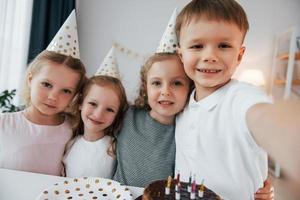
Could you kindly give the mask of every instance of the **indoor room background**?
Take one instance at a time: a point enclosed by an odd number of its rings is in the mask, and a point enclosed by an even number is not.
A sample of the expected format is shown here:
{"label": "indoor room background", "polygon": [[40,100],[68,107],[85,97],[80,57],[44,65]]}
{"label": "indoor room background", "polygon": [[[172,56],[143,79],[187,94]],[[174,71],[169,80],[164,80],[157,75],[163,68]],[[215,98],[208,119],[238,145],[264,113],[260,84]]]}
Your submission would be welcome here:
{"label": "indoor room background", "polygon": [[[115,54],[121,74],[122,81],[125,87],[128,98],[132,103],[137,95],[139,80],[139,73],[141,66],[148,57],[153,54],[158,46],[172,13],[175,8],[179,11],[191,0],[75,0],[80,51],[80,56],[87,69],[88,75],[93,75],[101,64],[104,58],[113,45],[115,49]],[[278,52],[276,52],[278,45],[276,36],[295,27],[300,30],[300,0],[237,0],[243,7],[247,14],[250,26],[244,42],[246,51],[242,61],[235,74],[234,78],[260,86],[274,96],[270,89],[275,80],[272,74],[274,63],[281,62],[281,58],[277,58]],[[15,106],[20,104],[20,93],[23,83],[25,69],[26,71],[31,24],[32,3],[36,0],[0,0],[0,93],[5,90],[17,89],[17,94],[14,99]],[[297,99],[300,99],[300,31],[299,31],[297,52],[299,57],[293,61],[292,65],[297,66],[296,81],[292,84],[298,91]],[[276,193],[289,193],[289,185],[285,182],[275,183]],[[288,62],[291,52],[283,52],[289,55],[283,59],[285,74],[287,70]],[[285,92],[286,78],[284,75],[279,85]],[[7,17],[3,14],[9,10],[15,17]],[[254,70],[255,74],[245,74],[250,70]],[[17,30],[8,28],[12,23]],[[293,96],[285,95],[286,99]],[[287,197],[280,198],[287,200]],[[290,43],[286,43],[288,48]]]}
{"label": "indoor room background", "polygon": [[[94,73],[113,44],[117,44],[117,48],[116,55],[125,86],[128,92],[129,99],[134,99],[137,88],[139,69],[146,56],[154,52],[158,45],[172,12],[176,8],[180,11],[183,6],[187,4],[190,0],[156,0],[152,1],[140,0],[129,0],[125,1],[113,0],[91,0],[87,1],[77,0],[78,22],[81,57],[87,68],[89,75]],[[283,32],[294,26],[300,26],[300,4],[299,0],[239,0],[240,4],[244,7],[249,20],[250,28],[245,40],[246,52],[242,62],[236,73],[235,77],[239,78],[245,69],[260,69],[265,80],[266,90],[269,86],[275,38],[276,34]]]}
{"label": "indoor room background", "polygon": [[[128,96],[131,101],[135,98],[139,77],[139,70],[141,65],[150,54],[154,52],[157,47],[171,15],[175,7],[179,12],[190,0],[155,0],[151,1],[141,0],[128,0],[124,1],[116,0],[76,0],[76,6],[81,58],[87,68],[88,74],[92,75],[99,66],[113,44],[116,48],[116,56],[121,73],[123,82],[127,90]],[[257,69],[261,71],[264,79],[264,88],[268,89],[270,82],[271,69],[275,43],[275,35],[285,31],[294,26],[300,26],[300,0],[238,0],[244,8],[249,18],[250,28],[245,40],[246,52],[242,62],[235,75],[236,78],[243,79],[242,72],[248,69]],[[4,36],[6,30],[0,27],[0,66],[1,71],[0,76],[0,91],[7,89],[15,89],[20,90],[26,66],[28,43],[30,27],[30,17],[26,17],[19,26],[24,26],[24,32],[15,31],[13,37],[13,41],[8,43],[9,46],[20,42],[24,43],[22,49],[15,49],[10,52],[6,51],[6,47],[2,44],[5,40]],[[29,5],[32,0],[25,1],[19,0],[18,3],[25,8],[25,12],[30,13],[32,8]],[[9,58],[15,62],[10,62],[2,58]],[[15,13],[21,12],[16,8],[13,8]],[[1,17],[1,21],[6,20]]]}

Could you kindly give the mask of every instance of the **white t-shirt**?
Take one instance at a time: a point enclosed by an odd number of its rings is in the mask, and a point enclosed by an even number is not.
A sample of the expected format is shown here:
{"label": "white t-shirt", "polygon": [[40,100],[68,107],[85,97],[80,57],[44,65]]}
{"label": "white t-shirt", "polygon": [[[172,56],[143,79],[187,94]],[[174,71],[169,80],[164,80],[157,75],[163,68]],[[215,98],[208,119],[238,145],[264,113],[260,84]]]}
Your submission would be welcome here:
{"label": "white t-shirt", "polygon": [[200,183],[202,179],[205,179],[205,184],[223,198],[231,200],[254,200],[254,194],[259,188],[263,186],[263,182],[267,177],[267,155],[265,151],[257,145],[248,129],[246,122],[246,112],[252,105],[265,102],[269,103],[272,101],[262,91],[251,85],[232,80],[232,81],[205,98],[197,102],[194,100],[195,90],[191,95],[190,100],[183,113],[178,116],[176,122],[175,141],[176,139],[176,158],[175,171],[179,170],[183,181],[188,181],[190,173],[195,174],[197,182]]}
{"label": "white t-shirt", "polygon": [[64,161],[66,176],[69,177],[81,177],[86,176],[108,178],[112,178],[115,167],[115,158],[107,154],[107,150],[111,142],[112,138],[109,136],[105,136],[98,140],[93,142],[87,141],[82,137],[84,136],[80,136],[76,138],[74,143],[68,151],[65,156]]}
{"label": "white t-shirt", "polygon": [[61,175],[62,165],[62,160],[66,144],[70,139],[72,135],[72,131],[67,120],[60,125],[54,126],[34,124],[25,118],[22,111],[19,112],[0,114],[0,167],[5,168],[53,175]]}

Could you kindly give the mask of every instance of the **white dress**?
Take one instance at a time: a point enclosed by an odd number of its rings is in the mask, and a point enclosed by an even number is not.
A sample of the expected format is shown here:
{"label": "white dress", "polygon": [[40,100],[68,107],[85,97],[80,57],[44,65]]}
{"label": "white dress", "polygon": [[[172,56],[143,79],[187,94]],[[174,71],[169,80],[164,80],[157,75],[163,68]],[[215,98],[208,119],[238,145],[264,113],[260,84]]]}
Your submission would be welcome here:
{"label": "white dress", "polygon": [[115,166],[115,158],[107,154],[107,150],[111,142],[112,138],[109,136],[105,136],[98,140],[93,142],[87,141],[82,137],[84,136],[80,136],[75,139],[75,141],[66,154],[63,161],[65,168],[66,176],[69,177],[83,177],[83,176],[108,178],[112,178]]}

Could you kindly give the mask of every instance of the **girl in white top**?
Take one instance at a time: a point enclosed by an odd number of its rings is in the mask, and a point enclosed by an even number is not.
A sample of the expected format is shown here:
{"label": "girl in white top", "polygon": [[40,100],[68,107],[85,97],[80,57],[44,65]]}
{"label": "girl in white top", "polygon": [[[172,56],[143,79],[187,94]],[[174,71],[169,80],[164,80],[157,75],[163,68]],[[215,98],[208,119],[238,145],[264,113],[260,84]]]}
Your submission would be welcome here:
{"label": "girl in white top", "polygon": [[56,175],[60,175],[62,168],[62,160],[65,146],[73,134],[65,111],[75,95],[81,88],[85,80],[85,67],[79,59],[64,55],[51,51],[44,50],[31,63],[28,68],[26,73],[24,91],[24,98],[26,105],[25,110],[14,113],[6,113],[0,115],[0,167],[4,168]]}
{"label": "girl in white top", "polygon": [[96,177],[111,178],[113,174],[115,166],[114,146],[115,140],[115,136],[120,128],[123,117],[128,107],[125,91],[119,79],[113,77],[101,75],[97,75],[90,78],[85,86],[83,90],[83,95],[78,100],[78,109],[74,109],[78,116],[78,124],[75,129],[75,138],[70,142],[69,147],[63,161],[65,168],[65,173],[67,177],[74,177],[91,176]]}

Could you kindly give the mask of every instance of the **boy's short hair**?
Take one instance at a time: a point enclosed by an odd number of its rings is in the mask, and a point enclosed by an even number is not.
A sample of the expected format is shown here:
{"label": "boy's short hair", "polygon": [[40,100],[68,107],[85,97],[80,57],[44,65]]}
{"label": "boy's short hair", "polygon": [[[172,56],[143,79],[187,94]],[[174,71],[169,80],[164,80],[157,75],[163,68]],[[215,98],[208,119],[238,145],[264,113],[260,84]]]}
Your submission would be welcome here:
{"label": "boy's short hair", "polygon": [[246,14],[244,10],[241,5],[234,0],[194,0],[187,4],[182,10],[177,17],[176,24],[175,28],[177,37],[180,42],[180,33],[182,26],[186,25],[190,23],[192,19],[198,19],[203,18],[211,20],[216,20],[228,22],[236,24],[241,31],[244,32],[244,38],[249,28],[249,25]]}

